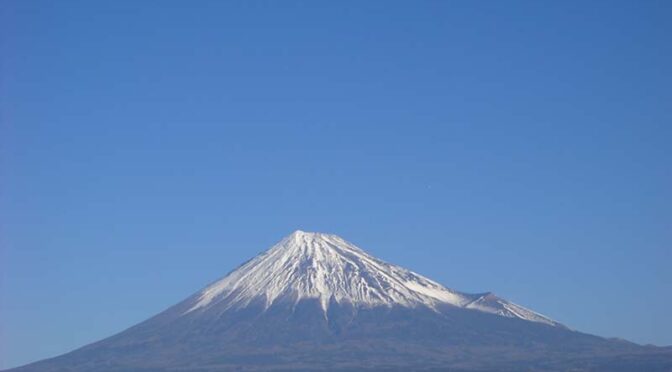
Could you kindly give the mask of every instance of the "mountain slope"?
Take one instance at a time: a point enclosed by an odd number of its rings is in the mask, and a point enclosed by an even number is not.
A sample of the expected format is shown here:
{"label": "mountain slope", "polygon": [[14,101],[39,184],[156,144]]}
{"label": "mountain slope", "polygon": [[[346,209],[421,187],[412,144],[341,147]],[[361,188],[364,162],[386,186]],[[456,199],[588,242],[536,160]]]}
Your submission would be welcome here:
{"label": "mountain slope", "polygon": [[488,293],[472,294],[458,292],[398,266],[383,262],[337,236],[297,231],[268,250],[242,265],[217,282],[152,318],[116,335],[59,357],[39,362],[17,369],[21,371],[204,371],[239,370],[517,370],[653,370],[668,371],[672,369],[672,352],[666,348],[644,347],[626,342],[610,340],[573,331],[542,315]]}

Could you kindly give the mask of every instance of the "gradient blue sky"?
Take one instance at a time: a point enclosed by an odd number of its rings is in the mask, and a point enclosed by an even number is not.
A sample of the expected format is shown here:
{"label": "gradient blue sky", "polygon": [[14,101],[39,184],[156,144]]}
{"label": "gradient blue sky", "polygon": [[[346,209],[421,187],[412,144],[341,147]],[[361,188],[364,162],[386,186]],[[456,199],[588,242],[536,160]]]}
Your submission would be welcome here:
{"label": "gradient blue sky", "polygon": [[672,344],[672,14],[670,1],[538,2],[237,2],[201,1],[44,2],[0,1],[1,66],[0,97],[1,130],[0,367],[9,367],[62,353],[122,330],[170,306],[296,229],[337,233],[383,259],[400,264],[460,291],[492,291],[583,331],[645,343]]}

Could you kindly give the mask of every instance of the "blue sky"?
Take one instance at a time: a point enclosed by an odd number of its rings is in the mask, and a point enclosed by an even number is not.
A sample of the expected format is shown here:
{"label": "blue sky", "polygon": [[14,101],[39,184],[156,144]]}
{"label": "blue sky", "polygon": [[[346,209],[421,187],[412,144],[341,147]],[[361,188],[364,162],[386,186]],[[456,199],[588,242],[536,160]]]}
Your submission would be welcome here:
{"label": "blue sky", "polygon": [[455,289],[476,292],[491,291],[583,331],[643,343],[672,344],[672,165],[672,8],[667,1],[525,2],[190,2],[150,1],[94,2],[0,1],[0,177],[0,367],[9,367],[60,354],[125,329],[181,300],[296,229],[337,233],[387,261],[398,263]]}

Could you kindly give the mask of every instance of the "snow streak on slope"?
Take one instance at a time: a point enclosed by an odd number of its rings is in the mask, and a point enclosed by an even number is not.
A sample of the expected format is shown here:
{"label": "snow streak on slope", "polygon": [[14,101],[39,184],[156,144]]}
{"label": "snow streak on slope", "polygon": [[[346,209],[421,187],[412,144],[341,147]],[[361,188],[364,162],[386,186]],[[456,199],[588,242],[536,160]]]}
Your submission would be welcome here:
{"label": "snow streak on slope", "polygon": [[507,317],[513,317],[556,326],[560,324],[547,317],[528,309],[500,298],[490,293],[485,293],[472,302],[466,305],[465,308],[494,314]]}
{"label": "snow streak on slope", "polygon": [[326,313],[330,302],[349,303],[357,307],[391,306],[396,305],[408,307],[424,306],[433,309],[440,305],[448,305],[554,325],[558,324],[543,316],[490,294],[476,295],[462,293],[446,288],[431,280],[398,266],[381,261],[341,238],[334,235],[296,231],[268,250],[244,264],[225,277],[206,288],[200,293],[187,313],[212,307],[235,308],[248,306],[251,302],[261,299],[267,307],[280,299],[298,302],[305,299],[317,299]]}

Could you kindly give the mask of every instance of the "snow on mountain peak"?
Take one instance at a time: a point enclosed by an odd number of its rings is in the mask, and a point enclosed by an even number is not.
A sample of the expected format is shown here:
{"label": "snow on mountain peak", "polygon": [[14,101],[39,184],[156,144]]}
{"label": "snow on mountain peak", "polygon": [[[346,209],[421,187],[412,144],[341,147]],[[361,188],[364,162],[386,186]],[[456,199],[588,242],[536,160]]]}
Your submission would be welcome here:
{"label": "snow on mountain peak", "polygon": [[393,306],[417,307],[421,305],[435,310],[440,305],[448,305],[544,323],[551,325],[558,325],[553,320],[490,294],[477,295],[461,293],[447,288],[429,279],[401,267],[387,263],[372,256],[354,245],[335,235],[297,230],[266,251],[245,263],[220,280],[207,287],[197,295],[186,314],[197,310],[204,311],[212,307],[223,308],[245,307],[254,301],[261,300],[268,307],[280,299],[297,302],[308,299],[317,299],[326,315],[331,300],[340,303],[347,302],[356,307]]}

